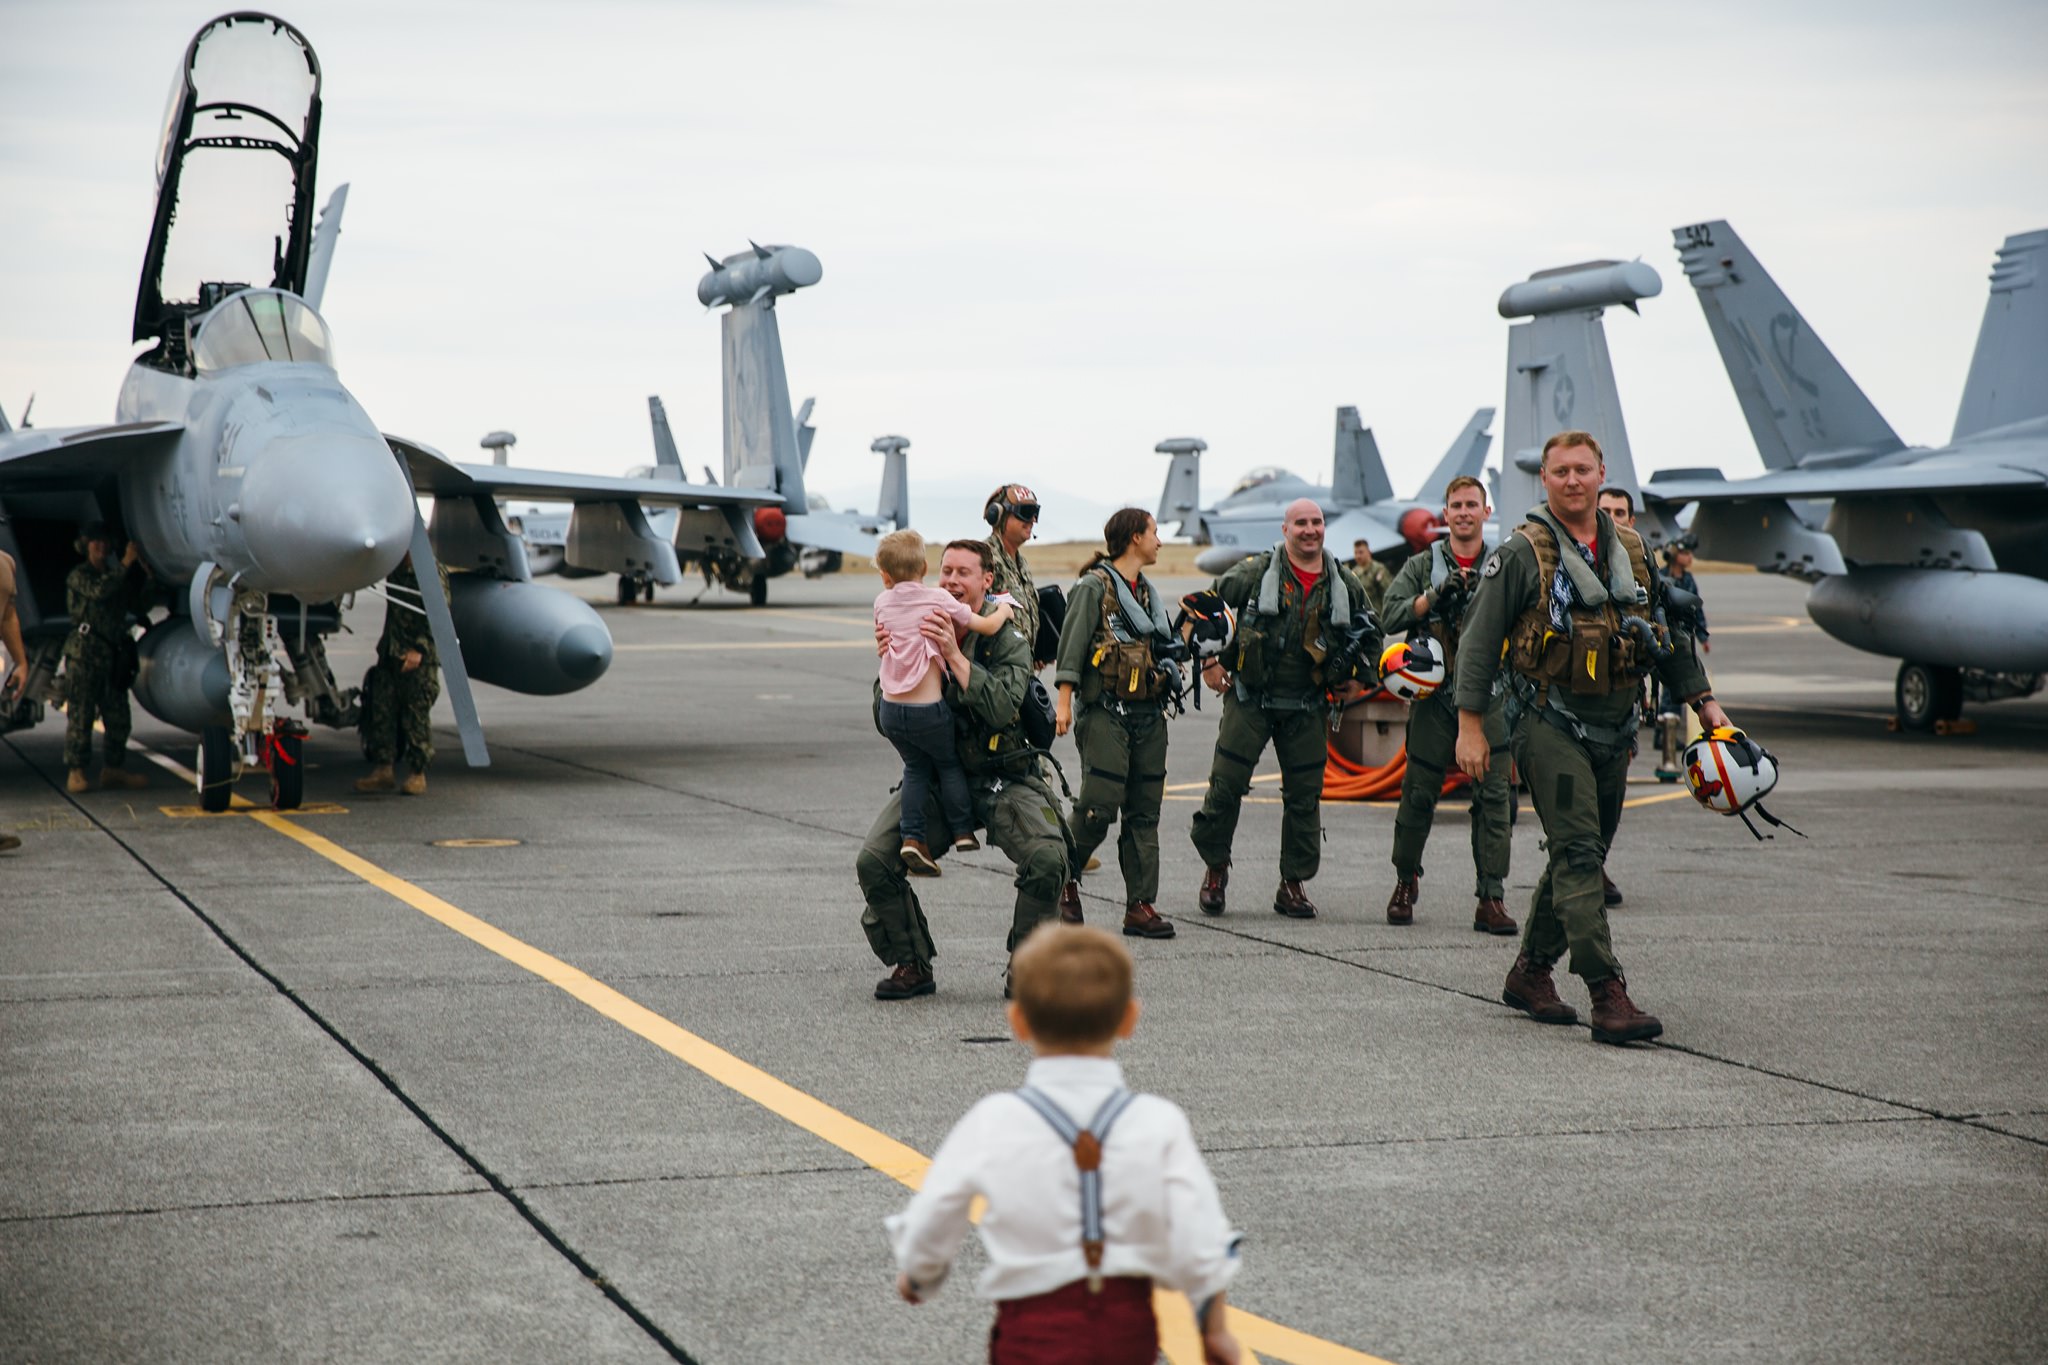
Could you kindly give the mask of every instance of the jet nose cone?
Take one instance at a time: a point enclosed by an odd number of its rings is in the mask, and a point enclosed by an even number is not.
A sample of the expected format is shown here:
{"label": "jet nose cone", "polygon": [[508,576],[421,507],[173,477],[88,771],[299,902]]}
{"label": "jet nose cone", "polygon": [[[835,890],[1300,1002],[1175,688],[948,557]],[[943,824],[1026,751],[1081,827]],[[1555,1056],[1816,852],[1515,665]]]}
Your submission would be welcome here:
{"label": "jet nose cone", "polygon": [[410,545],[416,511],[409,486],[383,440],[349,431],[274,439],[251,461],[242,496],[242,531],[265,588],[314,600],[328,599],[373,585],[391,573]]}
{"label": "jet nose cone", "polygon": [[612,658],[612,641],[609,634],[602,626],[585,624],[573,627],[560,638],[556,652],[557,662],[562,672],[580,687],[594,681],[607,670]]}

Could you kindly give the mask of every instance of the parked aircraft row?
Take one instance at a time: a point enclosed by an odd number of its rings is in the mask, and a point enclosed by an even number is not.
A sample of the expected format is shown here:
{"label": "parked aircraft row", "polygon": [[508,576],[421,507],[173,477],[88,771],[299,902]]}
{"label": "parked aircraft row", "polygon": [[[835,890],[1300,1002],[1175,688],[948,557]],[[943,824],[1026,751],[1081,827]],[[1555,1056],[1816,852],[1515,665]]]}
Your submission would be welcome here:
{"label": "parked aircraft row", "polygon": [[[611,636],[585,601],[531,582],[538,561],[621,575],[621,597],[679,580],[683,562],[761,601],[769,576],[870,549],[883,527],[908,523],[905,439],[882,437],[883,488],[874,516],[831,512],[805,490],[811,404],[792,412],[775,303],[822,278],[818,258],[797,246],[756,246],[711,263],[697,296],[723,313],[724,481],[688,482],[659,398],[649,400],[656,460],[617,478],[511,467],[498,440],[493,463],[458,463],[422,442],[381,431],[338,379],[329,330],[319,314],[347,186],[314,226],[321,73],[310,43],[283,20],[242,12],[206,24],[183,53],[157,168],[158,192],[131,335],[149,346],[132,364],[109,426],[11,431],[0,413],[0,543],[25,569],[19,606],[31,649],[29,685],[0,730],[40,720],[67,631],[61,582],[78,525],[100,519],[137,543],[171,608],[141,638],[137,699],[160,720],[200,733],[203,803],[220,809],[238,772],[294,752],[308,721],[352,724],[355,695],[335,680],[323,647],[349,594],[375,589],[404,555],[456,569],[453,608],[425,596],[468,760],[488,762],[468,679],[546,695],[589,686],[610,664]],[[2006,240],[1951,443],[1938,449],[1905,447],[1724,221],[1681,226],[1674,238],[1768,470],[1758,478],[1728,481],[1713,470],[1668,471],[1638,485],[1602,327],[1603,310],[1657,295],[1662,281],[1643,263],[1603,261],[1539,272],[1503,293],[1498,311],[1510,320],[1503,449],[1494,502],[1509,526],[1536,500],[1536,456],[1545,435],[1564,426],[1592,430],[1606,447],[1610,479],[1642,494],[1653,540],[1673,536],[1686,516],[1703,555],[1809,579],[1813,619],[1845,643],[1899,659],[1898,716],[1917,729],[1955,719],[1963,702],[2031,694],[2048,671],[2048,231]],[[1215,506],[1199,506],[1200,440],[1179,437],[1156,447],[1171,459],[1158,517],[1204,544],[1203,569],[1216,570],[1276,539],[1281,506],[1304,494],[1323,501],[1337,546],[1363,537],[1390,560],[1429,542],[1443,483],[1484,466],[1494,409],[1478,410],[1412,499],[1396,498],[1369,427],[1339,408],[1332,483],[1313,486],[1279,468],[1256,469]],[[538,501],[568,504],[557,533],[505,508]],[[268,186],[273,214],[238,208]]]}

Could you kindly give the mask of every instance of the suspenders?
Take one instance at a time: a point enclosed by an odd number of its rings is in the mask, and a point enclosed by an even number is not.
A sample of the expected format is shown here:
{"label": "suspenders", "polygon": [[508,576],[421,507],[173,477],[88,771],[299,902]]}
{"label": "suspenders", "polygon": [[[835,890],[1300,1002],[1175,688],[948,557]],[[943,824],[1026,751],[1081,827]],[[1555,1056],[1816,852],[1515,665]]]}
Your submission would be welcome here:
{"label": "suspenders", "polygon": [[1014,1093],[1037,1112],[1071,1148],[1080,1174],[1083,1249],[1088,1269],[1089,1291],[1100,1292],[1102,1281],[1100,1270],[1104,1247],[1100,1177],[1102,1147],[1115,1121],[1137,1096],[1134,1092],[1119,1088],[1109,1095],[1085,1129],[1078,1126],[1062,1108],[1041,1091],[1025,1086]]}

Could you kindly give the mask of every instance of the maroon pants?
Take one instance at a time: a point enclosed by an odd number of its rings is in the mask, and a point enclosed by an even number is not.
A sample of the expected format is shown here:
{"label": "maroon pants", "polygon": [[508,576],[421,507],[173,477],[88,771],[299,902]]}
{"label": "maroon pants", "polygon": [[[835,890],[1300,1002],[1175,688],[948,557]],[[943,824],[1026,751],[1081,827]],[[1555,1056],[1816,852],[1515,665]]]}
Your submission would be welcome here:
{"label": "maroon pants", "polygon": [[1099,1292],[1091,1293],[1085,1279],[1030,1298],[999,1301],[990,1339],[989,1365],[1154,1365],[1159,1353],[1157,1326],[1152,1306],[1152,1281],[1145,1277],[1105,1278]]}

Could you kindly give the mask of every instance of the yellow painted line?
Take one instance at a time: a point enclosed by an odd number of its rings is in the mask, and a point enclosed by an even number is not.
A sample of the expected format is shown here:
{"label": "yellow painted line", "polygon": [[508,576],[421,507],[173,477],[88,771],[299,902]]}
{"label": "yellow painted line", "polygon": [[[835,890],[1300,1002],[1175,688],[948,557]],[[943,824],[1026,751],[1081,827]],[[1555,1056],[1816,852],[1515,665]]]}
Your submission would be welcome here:
{"label": "yellow painted line", "polygon": [[[1198,790],[1206,791],[1210,783],[1206,779],[1201,781],[1166,785],[1162,790],[1167,793],[1183,792]],[[1254,776],[1250,780],[1252,784],[1266,783],[1280,780],[1282,774],[1272,773]]]}
{"label": "yellow painted line", "polygon": [[[589,975],[404,880],[275,812],[259,809],[250,817],[493,953],[552,984],[590,1008],[722,1084],[912,1189],[918,1188],[931,1163],[922,1153],[830,1106],[681,1027]],[[1232,1307],[1229,1322],[1248,1348],[1293,1365],[1389,1365],[1383,1360],[1291,1329]],[[1199,1365],[1202,1355],[1190,1305],[1182,1295],[1155,1295],[1163,1346],[1172,1365]]]}
{"label": "yellow painted line", "polygon": [[1768,617],[1765,622],[1750,625],[1720,626],[1714,627],[1712,632],[1714,636],[1738,634],[1773,633],[1811,628],[1818,628],[1805,619],[1789,616]]}
{"label": "yellow painted line", "polygon": [[780,641],[702,642],[614,645],[614,652],[686,652],[693,651],[714,652],[782,649],[865,649],[873,653],[876,645],[872,639],[862,640],[804,640]]}
{"label": "yellow painted line", "polygon": [[[229,811],[210,812],[197,805],[159,807],[160,812],[167,817],[177,819],[241,818],[256,810],[269,811],[269,807],[263,806],[235,797]],[[349,813],[346,807],[331,803],[309,803],[289,812],[294,815],[333,815]]]}
{"label": "yellow painted line", "polygon": [[1691,797],[1690,789],[1680,788],[1679,790],[1667,792],[1656,795],[1625,800],[1623,804],[1624,809]]}

